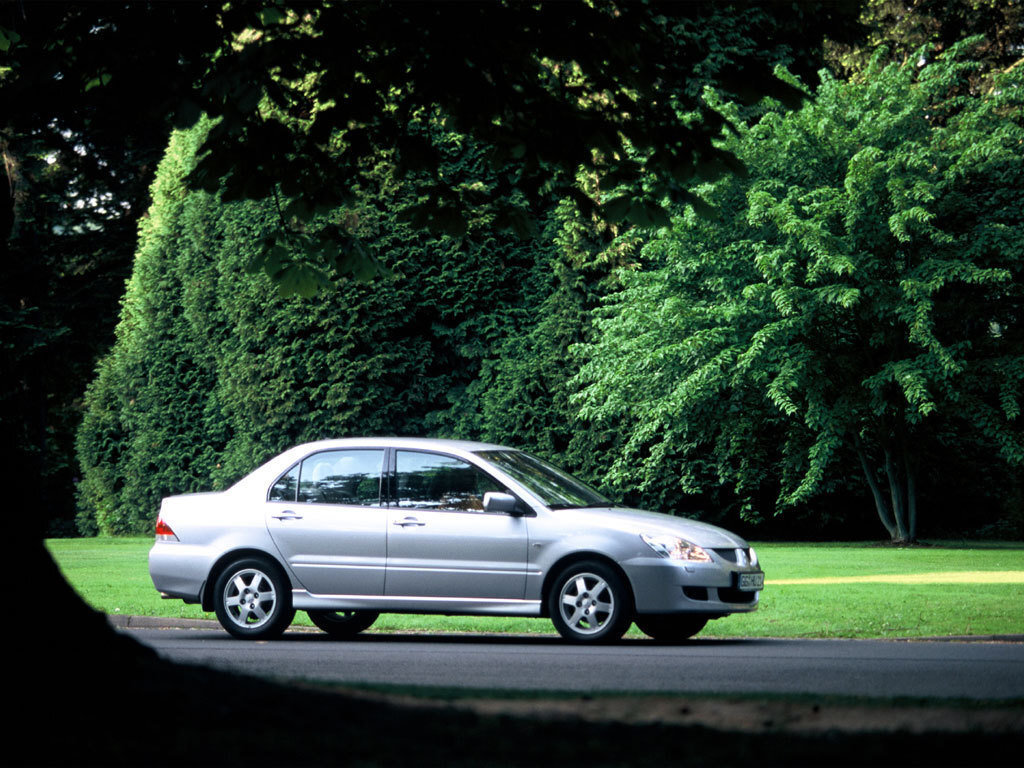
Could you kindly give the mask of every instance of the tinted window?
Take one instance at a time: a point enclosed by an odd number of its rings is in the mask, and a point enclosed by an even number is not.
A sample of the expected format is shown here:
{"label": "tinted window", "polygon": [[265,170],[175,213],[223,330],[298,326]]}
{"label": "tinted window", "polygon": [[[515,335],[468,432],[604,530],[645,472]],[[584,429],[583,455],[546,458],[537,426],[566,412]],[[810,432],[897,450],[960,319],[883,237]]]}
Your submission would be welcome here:
{"label": "tinted window", "polygon": [[314,454],[302,461],[298,481],[298,501],[308,503],[341,504],[367,506],[380,506],[380,480],[384,454],[382,450],[357,450],[327,451]]}
{"label": "tinted window", "polygon": [[294,502],[296,499],[296,493],[298,485],[299,465],[295,465],[276,482],[272,487],[269,494],[269,500],[274,501],[285,501]]}
{"label": "tinted window", "polygon": [[442,455],[408,451],[397,451],[396,500],[399,507],[423,508],[443,510],[483,510],[483,495],[487,492],[501,492],[506,490],[490,477],[472,465],[456,458]]}

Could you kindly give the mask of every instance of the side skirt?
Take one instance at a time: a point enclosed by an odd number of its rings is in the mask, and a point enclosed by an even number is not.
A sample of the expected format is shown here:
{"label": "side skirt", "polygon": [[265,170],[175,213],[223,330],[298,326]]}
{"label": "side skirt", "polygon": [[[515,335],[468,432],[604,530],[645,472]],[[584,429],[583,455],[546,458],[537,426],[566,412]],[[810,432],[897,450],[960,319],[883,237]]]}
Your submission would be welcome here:
{"label": "side skirt", "polygon": [[531,600],[433,597],[341,595],[313,595],[306,590],[294,589],[292,593],[293,606],[298,610],[371,610],[380,612],[461,615],[483,615],[537,617],[541,616],[541,600]]}

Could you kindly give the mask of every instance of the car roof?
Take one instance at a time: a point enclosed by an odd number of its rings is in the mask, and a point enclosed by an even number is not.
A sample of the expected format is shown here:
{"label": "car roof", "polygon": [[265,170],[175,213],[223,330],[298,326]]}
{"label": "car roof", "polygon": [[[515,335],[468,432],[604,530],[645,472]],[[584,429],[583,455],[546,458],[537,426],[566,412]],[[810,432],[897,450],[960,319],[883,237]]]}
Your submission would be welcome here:
{"label": "car roof", "polygon": [[483,442],[437,438],[386,436],[366,437],[327,439],[295,446],[295,449],[320,450],[351,447],[389,447],[464,451],[471,452],[487,450],[516,450],[505,446]]}

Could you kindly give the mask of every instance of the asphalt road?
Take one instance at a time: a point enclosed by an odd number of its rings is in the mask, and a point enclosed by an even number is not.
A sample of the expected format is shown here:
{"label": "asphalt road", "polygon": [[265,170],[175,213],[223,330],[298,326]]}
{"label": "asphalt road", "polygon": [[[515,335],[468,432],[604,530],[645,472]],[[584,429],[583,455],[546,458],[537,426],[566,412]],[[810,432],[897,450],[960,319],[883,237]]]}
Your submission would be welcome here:
{"label": "asphalt road", "polygon": [[167,659],[274,678],[352,684],[449,687],[488,690],[679,693],[801,693],[891,697],[897,696],[982,699],[1024,698],[1024,642],[743,639],[700,639],[681,645],[660,645],[648,640],[627,640],[615,646],[586,647],[571,645],[551,637],[365,634],[352,641],[339,642],[314,632],[290,632],[275,642],[236,641],[220,630],[192,629],[123,629]]}

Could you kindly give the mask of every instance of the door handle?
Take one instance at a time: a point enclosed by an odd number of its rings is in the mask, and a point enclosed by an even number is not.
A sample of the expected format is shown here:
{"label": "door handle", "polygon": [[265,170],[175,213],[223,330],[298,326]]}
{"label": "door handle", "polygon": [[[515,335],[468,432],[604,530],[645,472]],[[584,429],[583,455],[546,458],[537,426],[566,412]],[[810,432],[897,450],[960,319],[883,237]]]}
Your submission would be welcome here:
{"label": "door handle", "polygon": [[403,519],[397,519],[393,521],[393,525],[404,527],[421,527],[426,525],[426,524],[413,517],[407,517]]}
{"label": "door handle", "polygon": [[290,510],[285,510],[280,513],[271,515],[272,518],[280,520],[297,520],[302,519],[302,515],[300,515]]}

